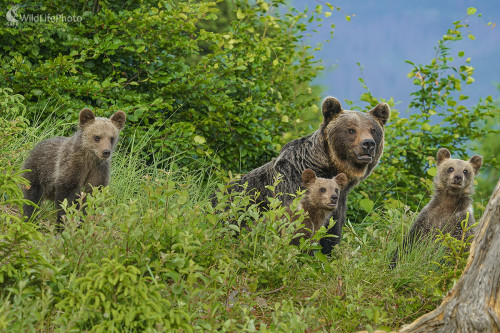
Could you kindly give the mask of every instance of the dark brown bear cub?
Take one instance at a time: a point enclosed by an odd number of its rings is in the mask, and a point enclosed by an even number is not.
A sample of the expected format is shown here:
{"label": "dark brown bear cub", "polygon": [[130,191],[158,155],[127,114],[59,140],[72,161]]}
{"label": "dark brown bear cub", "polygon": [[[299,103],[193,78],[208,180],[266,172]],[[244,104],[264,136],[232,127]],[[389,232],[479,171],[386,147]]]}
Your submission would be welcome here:
{"label": "dark brown bear cub", "polygon": [[[483,163],[482,157],[478,155],[471,157],[469,161],[465,161],[457,159],[452,159],[449,149],[441,148],[437,154],[437,173],[434,179],[434,193],[430,202],[424,207],[415,220],[408,234],[403,241],[403,252],[407,252],[411,250],[413,243],[420,240],[424,237],[433,235],[438,228],[444,233],[449,233],[458,240],[462,235],[461,221],[465,220],[469,212],[468,226],[475,224],[473,213],[472,200],[472,195],[474,191],[474,179]],[[397,249],[391,261],[390,267],[395,268],[399,255]],[[472,230],[465,236],[467,237],[472,234]]]}
{"label": "dark brown bear cub", "polygon": [[[85,192],[90,192],[92,186],[106,186],[109,182],[111,156],[118,140],[119,132],[123,129],[126,119],[125,113],[121,111],[116,112],[110,119],[98,117],[96,118],[90,109],[84,108],[79,115],[79,129],[72,137],[57,137],[45,140],[39,143],[30,154],[24,165],[24,169],[32,170],[22,175],[30,182],[30,186],[23,190],[25,198],[37,204],[46,199],[54,201],[59,209],[57,215],[58,228],[60,227],[61,219],[65,212],[58,207],[65,198],[71,204],[84,186]],[[23,205],[24,215],[30,218],[34,211],[34,207],[29,205]]]}
{"label": "dark brown bear cub", "polygon": [[[290,244],[299,245],[301,237],[310,238],[327,222],[327,217],[330,216],[332,211],[337,208],[340,192],[347,184],[347,178],[345,174],[341,173],[330,179],[322,178],[318,178],[313,170],[307,169],[302,172],[302,186],[306,188],[306,193],[299,203],[297,210],[303,210],[308,213],[303,222],[305,226],[297,230],[295,234],[303,233],[303,236],[295,237]],[[300,216],[294,215],[290,221],[294,221]]]}

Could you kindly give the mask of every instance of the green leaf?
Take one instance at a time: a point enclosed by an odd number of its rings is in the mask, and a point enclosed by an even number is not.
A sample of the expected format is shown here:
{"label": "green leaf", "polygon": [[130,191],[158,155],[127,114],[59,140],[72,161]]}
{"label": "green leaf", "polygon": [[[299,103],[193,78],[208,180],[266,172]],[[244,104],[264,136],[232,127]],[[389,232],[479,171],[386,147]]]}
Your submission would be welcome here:
{"label": "green leaf", "polygon": [[467,15],[474,15],[476,13],[477,9],[473,7],[469,7],[468,9],[467,7]]}
{"label": "green leaf", "polygon": [[475,36],[471,35],[473,34],[468,34],[468,38],[472,40],[475,40]]}
{"label": "green leaf", "polygon": [[206,140],[204,137],[198,135],[196,135],[193,139],[195,143],[199,144],[203,144],[207,141]]}
{"label": "green leaf", "polygon": [[345,17],[346,21],[350,22],[351,20],[351,16],[347,15]]}
{"label": "green leaf", "polygon": [[436,167],[432,167],[427,170],[427,174],[433,177],[436,176],[437,172],[437,171]]}
{"label": "green leaf", "polygon": [[245,14],[241,9],[242,8],[239,8],[236,15],[239,20],[240,20],[244,19],[246,15]]}
{"label": "green leaf", "polygon": [[458,55],[459,57],[463,57],[465,53],[463,52],[465,51],[459,51]]}
{"label": "green leaf", "polygon": [[366,212],[371,212],[374,206],[374,202],[368,198],[364,198],[359,202],[360,208]]}

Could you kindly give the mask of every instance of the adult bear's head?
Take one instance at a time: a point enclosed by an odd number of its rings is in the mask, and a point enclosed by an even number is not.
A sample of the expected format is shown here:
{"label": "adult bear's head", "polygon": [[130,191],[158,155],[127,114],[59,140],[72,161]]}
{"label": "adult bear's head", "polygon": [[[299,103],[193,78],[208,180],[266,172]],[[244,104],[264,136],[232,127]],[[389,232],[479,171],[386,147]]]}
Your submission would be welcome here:
{"label": "adult bear's head", "polygon": [[380,103],[373,109],[365,113],[357,111],[343,110],[338,100],[332,97],[328,97],[323,101],[322,108],[323,120],[320,129],[324,144],[325,149],[329,156],[331,162],[338,173],[345,173],[350,181],[359,181],[367,177],[378,162],[383,150],[384,140],[384,127],[388,120],[390,115],[390,107],[385,103]]}

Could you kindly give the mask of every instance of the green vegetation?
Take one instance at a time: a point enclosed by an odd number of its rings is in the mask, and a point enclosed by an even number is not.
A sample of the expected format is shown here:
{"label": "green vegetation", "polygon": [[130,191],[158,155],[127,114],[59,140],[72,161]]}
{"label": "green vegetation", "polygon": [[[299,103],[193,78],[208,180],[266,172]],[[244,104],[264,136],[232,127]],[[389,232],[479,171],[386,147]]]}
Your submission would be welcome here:
{"label": "green vegetation", "polygon": [[[323,67],[311,54],[313,48],[300,44],[308,21],[321,14],[283,10],[284,1],[273,1],[271,5],[264,1],[257,1],[256,6],[241,1],[236,14],[237,18],[230,21],[223,15],[235,5],[222,6],[225,10],[219,13],[216,1],[131,1],[124,3],[80,0],[71,2],[43,0],[32,6],[24,4],[17,9],[18,16],[62,13],[68,16],[81,16],[81,23],[56,21],[42,24],[19,21],[17,26],[9,26],[5,18],[7,9],[0,10],[0,45],[0,77],[5,85],[25,97],[26,117],[67,117],[76,121],[78,110],[89,105],[100,114],[110,114],[120,109],[127,113],[128,126],[125,138],[134,133],[137,138],[147,131],[147,151],[155,151],[154,158],[145,153],[143,157],[161,159],[183,152],[179,162],[185,165],[209,158],[216,165],[222,165],[233,170],[248,170],[258,166],[273,157],[287,140],[284,134],[294,129],[299,113],[317,109],[318,94],[310,87],[310,82]],[[49,102],[58,105],[58,110],[45,109],[41,114],[35,114],[33,106]]]}
{"label": "green vegetation", "polygon": [[[482,127],[497,107],[489,96],[470,109],[461,106],[463,84],[472,84],[473,69],[467,59],[456,65],[449,53],[448,44],[461,39],[465,23],[457,21],[438,44],[435,58],[427,65],[411,65],[416,88],[410,108],[421,111],[406,119],[394,112],[386,134],[387,148],[375,172],[350,194],[348,222],[341,243],[329,258],[317,252],[310,256],[324,230],[298,248],[288,245],[301,220],[289,225],[287,211],[273,198],[269,212],[259,212],[248,197],[232,194],[228,211],[211,208],[209,195],[222,184],[220,175],[253,168],[275,156],[283,143],[303,134],[302,113],[318,113],[319,93],[310,83],[322,65],[311,55],[312,49],[300,45],[307,21],[320,22],[321,10],[300,13],[283,10],[282,1],[230,2],[127,1],[122,4],[82,1],[42,1],[40,7],[20,7],[19,13],[39,10],[83,14],[82,24],[55,22],[35,26],[25,23],[1,30],[0,149],[0,332],[126,331],[131,332],[201,331],[284,332],[322,331],[351,332],[361,329],[395,329],[436,307],[464,268],[469,240],[453,240],[447,234],[415,247],[392,271],[388,269],[389,259],[428,197],[423,186],[430,189],[437,148],[447,146],[457,158],[468,156],[468,143],[484,134]],[[128,126],[114,155],[111,185],[86,196],[86,216],[74,206],[66,206],[65,231],[57,234],[54,229],[54,205],[44,202],[36,221],[22,221],[22,186],[27,186],[19,168],[33,145],[45,138],[73,133],[79,108],[90,106],[104,116],[122,108],[128,115]],[[374,98],[368,90],[361,98],[369,107],[386,100],[394,110],[394,100]],[[486,162],[498,168],[498,161],[485,157]],[[225,205],[228,197],[219,193],[220,205]]]}

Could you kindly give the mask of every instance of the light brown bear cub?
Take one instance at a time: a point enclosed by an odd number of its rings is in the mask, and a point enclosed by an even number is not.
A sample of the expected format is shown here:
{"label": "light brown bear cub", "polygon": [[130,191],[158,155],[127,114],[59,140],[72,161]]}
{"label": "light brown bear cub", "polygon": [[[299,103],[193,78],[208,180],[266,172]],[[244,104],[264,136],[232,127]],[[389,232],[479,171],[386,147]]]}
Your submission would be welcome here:
{"label": "light brown bear cub", "polygon": [[[468,226],[474,225],[475,221],[473,214],[472,197],[474,190],[474,179],[483,163],[482,157],[478,155],[473,156],[467,161],[452,158],[449,150],[445,148],[440,148],[436,156],[437,164],[437,173],[434,179],[434,193],[429,203],[424,207],[415,220],[410,231],[403,241],[403,252],[407,252],[411,250],[412,244],[426,236],[435,235],[435,230],[439,229],[444,233],[449,233],[458,240],[462,235],[461,221],[465,220],[468,212],[469,213]],[[395,268],[399,255],[397,249],[390,263],[391,268]],[[465,236],[470,236],[473,232],[471,229]]]}
{"label": "light brown bear cub", "polygon": [[[43,199],[55,201],[57,208],[65,198],[71,204],[84,186],[85,192],[90,192],[92,186],[105,186],[109,183],[111,155],[118,141],[119,132],[123,129],[126,119],[125,112],[118,111],[110,118],[95,117],[91,109],[83,108],[79,115],[79,129],[72,137],[57,137],[45,140],[39,143],[30,154],[24,165],[24,169],[32,170],[22,175],[30,182],[30,186],[23,189],[25,198],[37,204]],[[23,205],[24,215],[30,218],[34,211],[34,207],[30,205]],[[59,209],[57,215],[57,221],[59,229],[64,211]]]}
{"label": "light brown bear cub", "polygon": [[[347,184],[347,178],[345,174],[341,173],[330,179],[317,177],[314,171],[310,169],[305,169],[302,174],[302,186],[306,188],[305,196],[301,200],[296,210],[303,210],[308,213],[303,222],[305,226],[297,230],[295,234],[303,234],[305,235],[293,238],[290,244],[299,245],[302,237],[307,239],[312,237],[326,222],[326,218],[331,215],[331,212],[337,208],[340,192]],[[300,216],[294,215],[290,221],[294,221]]]}

